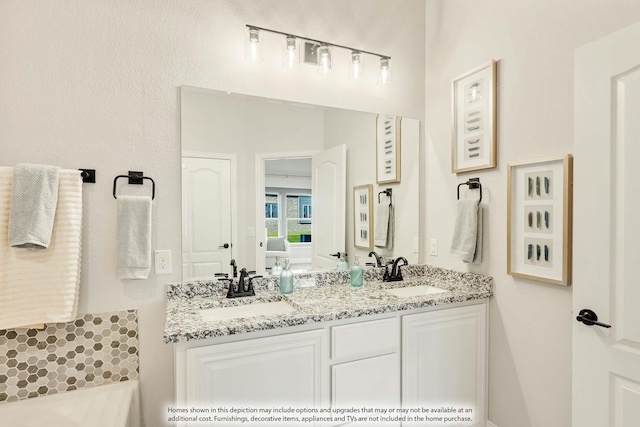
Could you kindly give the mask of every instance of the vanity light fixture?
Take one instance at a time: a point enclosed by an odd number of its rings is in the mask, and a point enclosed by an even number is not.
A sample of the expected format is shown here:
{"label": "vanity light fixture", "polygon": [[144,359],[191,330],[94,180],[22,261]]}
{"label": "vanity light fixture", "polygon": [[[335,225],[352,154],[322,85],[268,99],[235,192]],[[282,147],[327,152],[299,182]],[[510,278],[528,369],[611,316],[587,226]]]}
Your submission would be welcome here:
{"label": "vanity light fixture", "polygon": [[298,39],[295,37],[288,34],[285,38],[283,56],[283,67],[292,69],[290,68],[298,67],[300,64],[300,51]]}
{"label": "vanity light fixture", "polygon": [[253,62],[263,61],[260,52],[260,29],[253,27],[249,27],[248,32],[247,38],[245,44],[245,58]]}
{"label": "vanity light fixture", "polygon": [[[304,50],[304,63],[318,65],[318,74],[329,74],[333,72],[333,49],[338,48],[350,51],[351,59],[351,68],[349,72],[351,80],[362,80],[364,71],[364,59],[365,55],[378,57],[380,61],[378,83],[384,85],[391,83],[391,57],[367,51],[292,34],[246,24],[248,32],[245,57],[252,61],[261,61],[260,50],[260,32],[267,32],[280,35],[285,37],[283,52],[283,67],[292,68],[299,66],[301,59],[301,50]],[[300,40],[308,42],[301,45]]]}
{"label": "vanity light fixture", "polygon": [[380,74],[378,83],[382,85],[390,84],[391,80],[391,70],[392,72],[391,63],[391,58],[387,57],[380,57]]}
{"label": "vanity light fixture", "polygon": [[355,50],[351,52],[351,63],[352,61],[350,77],[354,80],[358,80],[362,78],[364,70],[364,64],[362,52]]}
{"label": "vanity light fixture", "polygon": [[332,57],[331,46],[326,44],[322,44],[318,49],[318,60],[319,66],[318,73],[324,74],[328,74],[332,72]]}

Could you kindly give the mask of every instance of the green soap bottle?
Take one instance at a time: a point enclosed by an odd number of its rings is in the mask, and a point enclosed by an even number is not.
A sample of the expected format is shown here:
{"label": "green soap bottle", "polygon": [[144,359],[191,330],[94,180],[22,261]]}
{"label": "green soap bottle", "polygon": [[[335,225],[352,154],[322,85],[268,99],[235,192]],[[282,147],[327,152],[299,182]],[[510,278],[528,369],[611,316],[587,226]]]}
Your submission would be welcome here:
{"label": "green soap bottle", "polygon": [[355,287],[359,287],[363,286],[363,269],[359,262],[359,256],[356,254],[353,266],[351,267],[350,274],[351,286]]}
{"label": "green soap bottle", "polygon": [[283,269],[280,275],[280,282],[279,286],[281,294],[289,294],[293,292],[293,288],[294,278],[292,273],[289,268],[289,259],[285,259],[285,264]]}
{"label": "green soap bottle", "polygon": [[348,270],[349,268],[348,264],[345,259],[345,253],[340,252],[339,254],[340,254],[339,260],[336,265],[336,269],[339,270]]}

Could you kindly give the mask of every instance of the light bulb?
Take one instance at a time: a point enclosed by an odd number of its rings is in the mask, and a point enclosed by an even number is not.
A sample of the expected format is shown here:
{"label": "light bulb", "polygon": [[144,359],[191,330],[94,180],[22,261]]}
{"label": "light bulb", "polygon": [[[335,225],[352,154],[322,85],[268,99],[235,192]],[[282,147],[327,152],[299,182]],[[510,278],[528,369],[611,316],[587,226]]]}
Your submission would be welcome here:
{"label": "light bulb", "polygon": [[391,58],[385,57],[380,58],[380,77],[378,83],[384,85],[385,85],[391,82]]}
{"label": "light bulb", "polygon": [[331,73],[332,69],[331,47],[328,45],[321,45],[318,49],[319,64],[319,68],[318,72],[323,74],[327,74]]}
{"label": "light bulb", "polygon": [[255,28],[250,27],[248,31],[248,36],[246,40],[245,49],[245,58],[251,61],[255,62],[263,60],[260,54],[260,39],[259,30]]}
{"label": "light bulb", "polygon": [[295,36],[286,36],[284,45],[283,58],[283,66],[286,68],[293,68],[300,65],[299,43]]}
{"label": "light bulb", "polygon": [[352,63],[350,76],[353,80],[357,80],[361,79],[363,74],[364,69],[363,54],[359,51],[352,51],[351,57]]}

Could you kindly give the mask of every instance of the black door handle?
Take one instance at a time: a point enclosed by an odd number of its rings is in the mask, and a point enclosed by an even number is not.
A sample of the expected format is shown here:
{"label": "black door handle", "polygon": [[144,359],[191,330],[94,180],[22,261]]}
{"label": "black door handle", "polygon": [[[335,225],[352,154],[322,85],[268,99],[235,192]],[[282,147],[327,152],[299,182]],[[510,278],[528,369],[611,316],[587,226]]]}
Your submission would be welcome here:
{"label": "black door handle", "polygon": [[218,247],[221,248],[227,249],[231,246],[227,243],[226,243],[221,246]]}
{"label": "black door handle", "polygon": [[611,328],[611,325],[605,324],[597,321],[598,318],[595,312],[589,309],[582,309],[579,314],[576,318],[576,320],[583,323],[588,326],[592,326],[595,325],[606,328]]}

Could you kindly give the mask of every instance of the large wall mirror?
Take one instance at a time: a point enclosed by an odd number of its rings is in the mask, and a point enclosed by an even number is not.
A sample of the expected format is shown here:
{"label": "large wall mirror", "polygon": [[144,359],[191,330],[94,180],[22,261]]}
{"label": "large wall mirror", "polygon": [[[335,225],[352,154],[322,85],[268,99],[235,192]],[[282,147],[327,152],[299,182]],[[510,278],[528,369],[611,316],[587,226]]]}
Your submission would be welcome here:
{"label": "large wall mirror", "polygon": [[[394,119],[393,128],[397,127],[400,182],[377,184],[378,134],[386,128],[378,114],[326,107],[190,87],[181,87],[182,184],[183,221],[182,246],[182,276],[184,281],[213,279],[216,273],[231,273],[230,263],[233,258],[239,266],[268,275],[276,256],[289,259],[293,272],[334,268],[338,260],[330,254],[346,251],[349,264],[358,254],[362,265],[373,260],[367,257],[370,251],[389,257],[404,256],[411,263],[418,263],[417,243],[419,234],[419,120],[407,118]],[[394,220],[393,232],[382,237],[385,221],[376,224],[377,219],[386,218],[390,201]],[[392,188],[391,199],[379,192]],[[378,235],[368,239],[369,229]]]}

